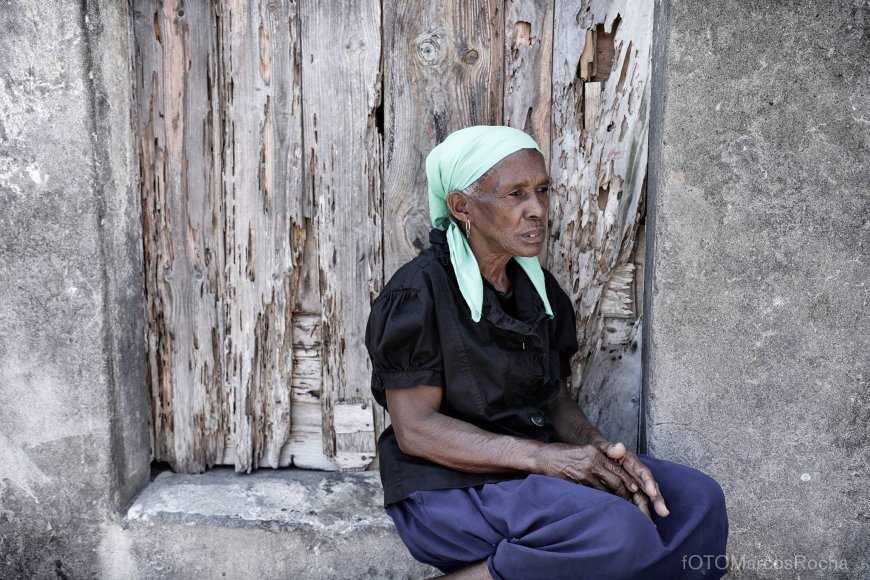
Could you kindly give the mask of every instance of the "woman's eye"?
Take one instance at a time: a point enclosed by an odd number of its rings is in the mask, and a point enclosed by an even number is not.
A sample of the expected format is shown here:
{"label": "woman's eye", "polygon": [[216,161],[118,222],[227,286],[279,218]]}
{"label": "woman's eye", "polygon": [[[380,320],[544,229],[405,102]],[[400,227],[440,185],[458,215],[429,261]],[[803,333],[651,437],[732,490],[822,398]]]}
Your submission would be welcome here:
{"label": "woman's eye", "polygon": [[508,196],[516,197],[522,194],[518,191],[512,191],[508,193]]}

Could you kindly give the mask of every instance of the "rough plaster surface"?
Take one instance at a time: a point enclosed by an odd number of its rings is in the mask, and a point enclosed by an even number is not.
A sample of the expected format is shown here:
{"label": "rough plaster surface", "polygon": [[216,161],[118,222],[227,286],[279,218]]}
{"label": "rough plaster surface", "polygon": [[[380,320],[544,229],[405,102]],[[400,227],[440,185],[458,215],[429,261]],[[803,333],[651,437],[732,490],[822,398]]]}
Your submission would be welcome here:
{"label": "rough plaster surface", "polygon": [[102,530],[119,518],[120,508],[148,481],[149,459],[141,297],[141,243],[136,234],[140,227],[130,159],[126,6],[121,3],[103,0],[85,3],[55,2],[0,2],[0,317],[0,563],[0,578],[83,577],[97,574]]}
{"label": "rough plaster surface", "polygon": [[[659,81],[660,126],[651,133],[659,154],[652,184],[656,215],[647,424],[650,453],[699,467],[718,479],[726,492],[731,522],[729,553],[747,561],[780,561],[781,569],[734,570],[732,577],[831,578],[870,578],[870,265],[870,4],[863,0],[768,2],[671,1],[659,15],[666,58]],[[787,559],[847,562],[848,570],[786,569]]]}
{"label": "rough plaster surface", "polygon": [[0,294],[0,513],[0,577],[47,577],[69,569],[89,570],[95,544],[87,530],[102,521],[112,504],[111,446],[105,340],[104,284],[99,216],[100,201],[94,190],[95,177],[92,114],[82,10],[80,3],[6,2],[0,8]]}

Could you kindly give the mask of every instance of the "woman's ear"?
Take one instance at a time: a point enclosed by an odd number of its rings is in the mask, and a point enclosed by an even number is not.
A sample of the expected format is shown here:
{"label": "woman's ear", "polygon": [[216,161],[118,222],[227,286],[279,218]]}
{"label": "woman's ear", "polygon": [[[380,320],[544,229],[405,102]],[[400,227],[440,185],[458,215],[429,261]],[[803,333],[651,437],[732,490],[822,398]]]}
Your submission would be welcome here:
{"label": "woman's ear", "polygon": [[462,223],[468,221],[469,217],[467,198],[461,191],[452,191],[448,193],[446,200],[448,208],[454,219]]}

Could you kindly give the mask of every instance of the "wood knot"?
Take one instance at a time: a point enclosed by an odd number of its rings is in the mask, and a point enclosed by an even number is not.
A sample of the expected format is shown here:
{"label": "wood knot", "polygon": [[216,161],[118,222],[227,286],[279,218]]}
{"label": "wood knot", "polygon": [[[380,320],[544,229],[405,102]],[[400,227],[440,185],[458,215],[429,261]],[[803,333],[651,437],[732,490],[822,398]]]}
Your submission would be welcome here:
{"label": "wood knot", "polygon": [[465,63],[470,65],[476,63],[479,59],[479,55],[478,51],[472,49],[467,51],[463,57],[463,60]]}
{"label": "wood knot", "polygon": [[442,60],[442,52],[438,36],[430,33],[422,35],[417,38],[415,55],[418,61],[423,65],[433,67],[438,66]]}
{"label": "wood knot", "polygon": [[350,53],[354,53],[363,52],[366,48],[366,43],[361,37],[357,35],[352,35],[347,41],[344,46],[345,50]]}

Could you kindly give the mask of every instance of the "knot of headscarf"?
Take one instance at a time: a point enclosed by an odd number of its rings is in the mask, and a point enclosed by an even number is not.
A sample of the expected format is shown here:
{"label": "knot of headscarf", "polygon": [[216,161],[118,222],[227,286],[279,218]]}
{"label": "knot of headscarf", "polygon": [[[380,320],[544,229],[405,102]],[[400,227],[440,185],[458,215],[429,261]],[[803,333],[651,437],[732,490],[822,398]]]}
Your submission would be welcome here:
{"label": "knot of headscarf", "polygon": [[[541,151],[532,137],[520,130],[504,126],[472,126],[452,133],[429,153],[426,160],[426,170],[428,183],[430,216],[433,227],[445,229],[450,252],[450,258],[456,275],[460,290],[470,309],[472,319],[477,323],[481,318],[483,299],[483,285],[479,265],[464,234],[451,216],[446,201],[449,192],[463,190],[472,184],[494,165],[516,151],[529,148]],[[513,256],[514,260],[522,267],[542,300],[548,315],[552,318],[553,314],[546,292],[544,276],[538,257]]]}

